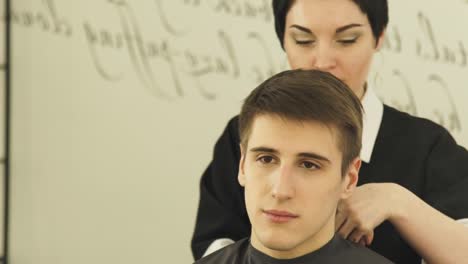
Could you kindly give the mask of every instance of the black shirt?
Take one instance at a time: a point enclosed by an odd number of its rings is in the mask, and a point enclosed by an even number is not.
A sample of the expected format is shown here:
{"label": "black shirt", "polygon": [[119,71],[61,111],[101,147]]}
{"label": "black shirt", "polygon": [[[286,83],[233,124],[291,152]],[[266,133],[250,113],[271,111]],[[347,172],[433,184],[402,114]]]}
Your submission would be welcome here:
{"label": "black shirt", "polygon": [[250,243],[248,237],[215,252],[207,256],[196,262],[196,264],[307,264],[318,263],[323,264],[348,263],[371,264],[388,264],[392,263],[387,259],[366,248],[350,242],[336,235],[332,240],[322,247],[314,252],[292,259],[275,259],[255,249]]}
{"label": "black shirt", "polygon": [[[373,150],[370,163],[362,163],[358,185],[372,183],[394,182],[408,189],[436,209],[454,219],[468,218],[468,152],[456,143],[447,130],[429,120],[412,116],[385,105],[382,121]],[[233,117],[215,146],[213,159],[201,178],[200,187],[200,200],[195,229],[192,240],[192,249],[195,259],[199,259],[214,240],[221,238],[229,238],[236,241],[249,236],[251,228],[244,203],[244,191],[237,181],[238,167],[240,157],[238,123],[238,117]],[[373,250],[396,263],[408,263],[421,264],[421,259],[416,253],[403,239],[391,224],[387,220],[374,230],[374,240],[370,247]]]}

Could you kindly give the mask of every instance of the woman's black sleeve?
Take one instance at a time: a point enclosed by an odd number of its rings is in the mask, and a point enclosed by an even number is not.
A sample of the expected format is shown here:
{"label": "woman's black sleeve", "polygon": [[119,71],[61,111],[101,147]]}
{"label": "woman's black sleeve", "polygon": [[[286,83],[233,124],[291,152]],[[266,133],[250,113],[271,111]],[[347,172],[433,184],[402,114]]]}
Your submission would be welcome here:
{"label": "woman's black sleeve", "polygon": [[452,218],[456,219],[468,218],[468,153],[466,149],[458,145],[448,131],[443,129],[436,140],[428,157],[426,167],[425,199],[431,206]]}

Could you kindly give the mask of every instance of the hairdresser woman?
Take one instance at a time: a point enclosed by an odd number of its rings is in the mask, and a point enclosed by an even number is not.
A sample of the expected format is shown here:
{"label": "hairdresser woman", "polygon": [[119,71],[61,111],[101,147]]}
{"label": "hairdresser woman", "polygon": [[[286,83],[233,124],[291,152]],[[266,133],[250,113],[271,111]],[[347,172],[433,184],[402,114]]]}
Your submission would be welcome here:
{"label": "hairdresser woman", "polygon": [[[350,240],[368,245],[372,249],[396,263],[421,263],[421,257],[429,263],[468,263],[468,230],[455,220],[468,218],[468,152],[457,144],[445,129],[431,121],[411,116],[381,103],[367,82],[369,70],[374,53],[381,47],[388,20],[387,0],[273,0],[276,31],[291,68],[317,69],[329,72],[344,81],[361,100],[365,110],[359,186],[351,198],[341,202],[336,216],[337,232]],[[249,235],[250,227],[243,198],[243,190],[237,182],[238,165],[240,156],[237,117],[233,117],[215,146],[213,160],[201,178],[200,200],[192,246],[193,253],[196,259],[212,251]]]}

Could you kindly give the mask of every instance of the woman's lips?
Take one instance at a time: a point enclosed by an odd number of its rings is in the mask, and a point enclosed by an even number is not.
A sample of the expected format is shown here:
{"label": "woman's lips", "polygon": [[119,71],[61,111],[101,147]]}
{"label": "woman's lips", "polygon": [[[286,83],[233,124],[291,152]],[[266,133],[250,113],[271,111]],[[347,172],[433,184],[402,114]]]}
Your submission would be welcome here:
{"label": "woman's lips", "polygon": [[273,210],[263,210],[263,214],[271,221],[275,223],[285,223],[290,221],[298,217],[298,215],[291,213],[287,211]]}

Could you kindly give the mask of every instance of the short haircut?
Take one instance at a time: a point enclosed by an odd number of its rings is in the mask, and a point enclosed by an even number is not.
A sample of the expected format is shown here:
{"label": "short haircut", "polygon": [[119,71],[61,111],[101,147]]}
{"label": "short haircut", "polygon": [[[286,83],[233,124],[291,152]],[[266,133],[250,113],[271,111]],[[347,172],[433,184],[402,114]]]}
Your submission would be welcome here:
{"label": "short haircut", "polygon": [[262,115],[275,115],[285,119],[301,122],[314,121],[322,123],[335,130],[339,150],[342,152],[342,165],[341,170],[344,175],[352,161],[359,156],[362,142],[362,106],[360,101],[347,85],[329,73],[316,70],[298,70],[285,71],[275,75],[264,82],[254,89],[244,101],[239,118],[239,133],[242,147],[246,150],[255,117]]}
{"label": "short haircut", "polygon": [[[388,5],[387,0],[352,0],[361,10],[365,14],[367,15],[369,22],[371,26],[374,38],[377,44],[378,39],[387,26],[389,21],[388,12]],[[286,22],[286,16],[292,4],[296,0],[272,0],[272,4],[275,23],[275,27],[276,33],[278,37],[282,47],[284,48],[284,37]]]}

